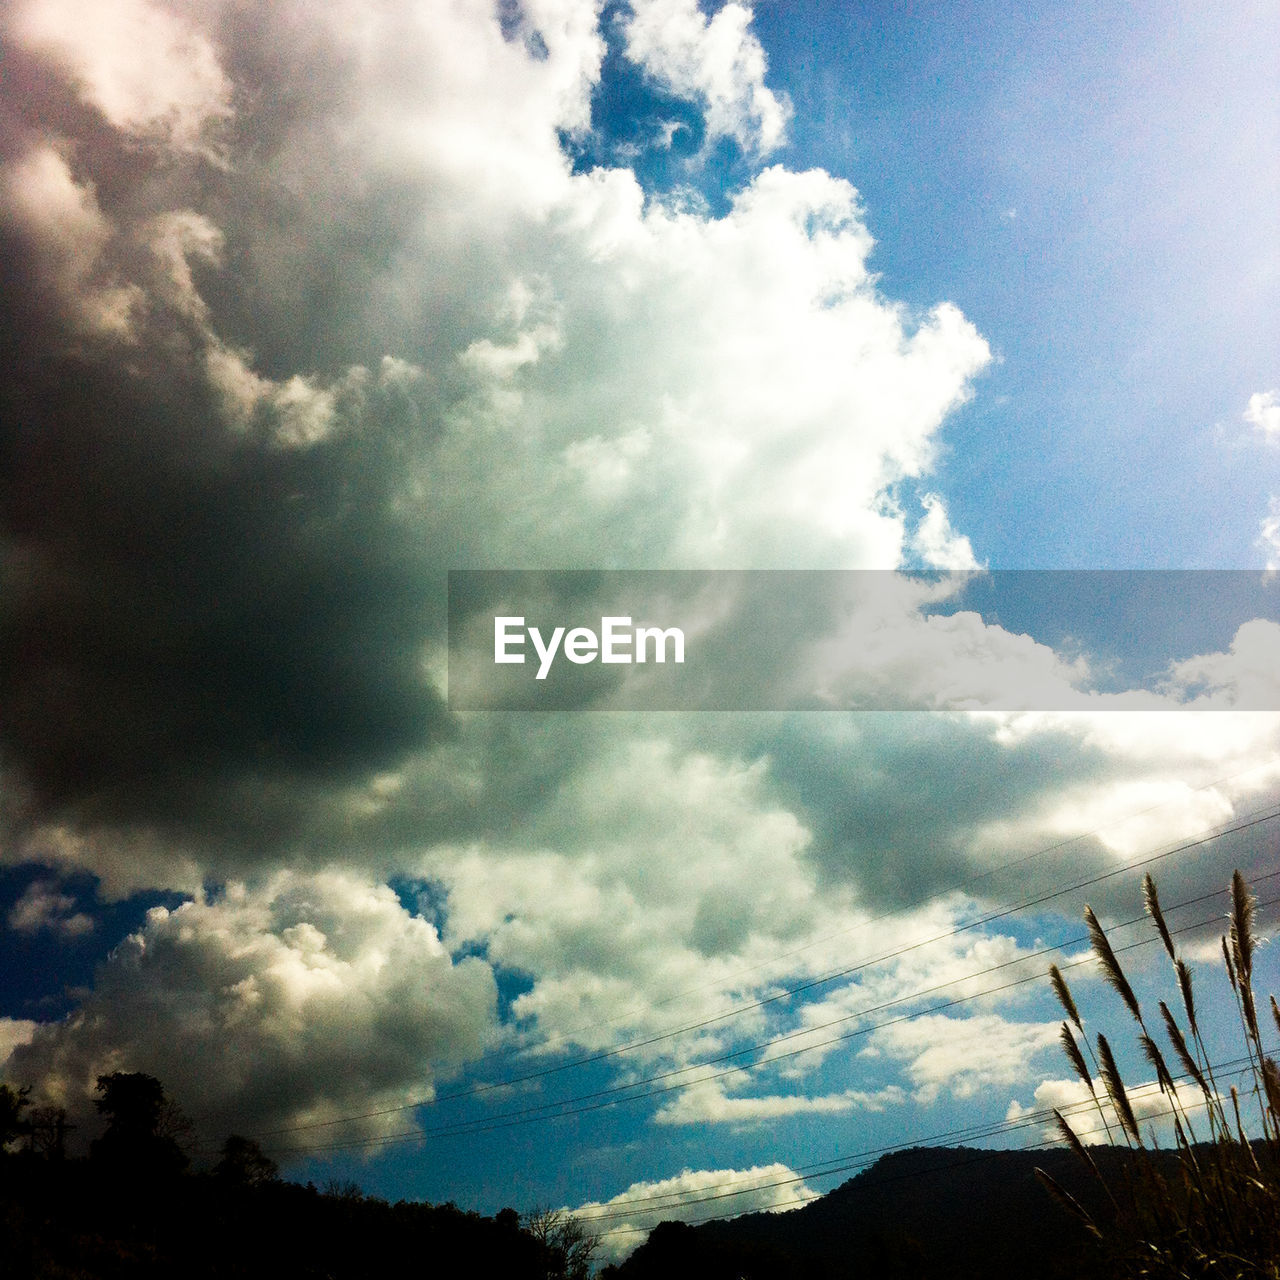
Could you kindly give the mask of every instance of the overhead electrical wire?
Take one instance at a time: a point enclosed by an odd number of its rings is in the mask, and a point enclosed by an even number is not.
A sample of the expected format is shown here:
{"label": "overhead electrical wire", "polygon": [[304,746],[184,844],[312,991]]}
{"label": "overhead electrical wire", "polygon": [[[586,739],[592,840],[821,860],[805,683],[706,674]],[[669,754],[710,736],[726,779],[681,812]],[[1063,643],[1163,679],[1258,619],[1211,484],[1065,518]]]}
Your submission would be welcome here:
{"label": "overhead electrical wire", "polygon": [[[357,1113],[254,1132],[259,1137],[330,1127],[500,1091],[566,1071],[591,1065],[733,1019],[949,938],[1178,853],[1280,816],[1280,806],[1264,813],[1265,806],[1244,822],[1206,828],[1197,838],[1046,895],[988,913],[939,934],[826,973],[700,1021],[501,1080],[476,1083],[461,1089],[436,1093],[429,1097]],[[1054,852],[1106,830],[1165,807],[1167,801],[1131,813],[982,873],[965,883],[971,883]],[[896,911],[861,921],[857,925],[754,967],[753,971],[835,938],[896,917],[949,896],[954,890],[945,890]],[[1196,792],[1222,785],[1267,766],[1255,765],[1196,788]],[[587,1028],[612,1025],[621,1019],[612,1019]],[[547,1043],[536,1047],[541,1054],[548,1051]],[[198,1118],[206,1120],[216,1113],[205,1112]],[[711,985],[722,987],[731,977]],[[691,994],[707,988],[691,988]],[[673,996],[659,1005],[681,997]]]}
{"label": "overhead electrical wire", "polygon": [[[642,1100],[739,1073],[744,1067],[731,1067],[691,1080],[675,1078],[716,1066],[837,1025],[919,999],[934,992],[1027,962],[1088,940],[1085,934],[1066,942],[1009,960],[816,1026],[804,1028],[730,1051],[713,1058],[600,1090],[471,1121],[366,1138],[290,1146],[270,1143],[270,1149],[278,1154],[298,1154],[392,1145],[428,1137],[467,1136],[539,1121],[563,1119],[608,1107]],[[756,1070],[864,1035],[1043,979],[1043,973],[1037,973],[966,995],[781,1054],[766,1058],[746,1069]],[[1224,894],[1223,889],[1165,907],[1166,915]],[[1171,930],[1175,935],[1214,924],[1216,916]],[[267,1137],[305,1131],[317,1126],[297,1125],[257,1135]],[[1153,937],[1115,947],[1117,953],[1134,950],[1159,940]],[[1257,885],[1280,876],[1280,870],[1256,878],[1252,883]],[[1060,967],[1067,970],[1093,961],[1088,956]],[[1143,922],[1146,916],[1136,916],[1117,927],[1126,928]],[[1279,898],[1265,900],[1259,907],[1272,906]],[[378,1115],[408,1109],[396,1107]],[[1133,865],[1142,866],[1149,858]]]}
{"label": "overhead electrical wire", "polygon": [[570,1070],[599,1063],[676,1037],[698,1031],[779,1002],[885,962],[1106,881],[1231,834],[1235,834],[1280,817],[1280,807],[1274,807],[1234,824],[1219,824],[1197,837],[1045,894],[994,910],[940,933],[819,976],[775,994],[738,1006],[730,1011],[657,1034],[495,1082],[483,1082],[428,1098],[354,1114],[260,1131],[253,1136],[264,1137],[337,1125],[402,1112],[506,1089]]}
{"label": "overhead electrical wire", "polygon": [[[389,1145],[431,1137],[471,1136],[544,1120],[559,1120],[627,1103],[640,1101],[737,1074],[745,1068],[730,1067],[690,1080],[673,1079],[771,1046],[824,1027],[807,1028],[723,1054],[717,1058],[601,1090],[472,1121],[365,1138],[292,1147],[271,1145],[269,1149],[279,1154],[314,1152]],[[1044,979],[1044,974],[1038,972],[982,991],[959,997],[763,1060],[744,1069],[758,1069],[944,1010]],[[1035,953],[940,984],[943,988],[1058,950],[1050,947],[1041,953]],[[908,995],[841,1019],[837,1023],[918,999],[923,992]],[[1154,937],[1115,947],[1117,954],[1153,944],[1160,939]],[[1215,917],[1170,931],[1177,934],[1213,924]],[[1087,956],[1059,967],[1066,971],[1092,962],[1092,957]],[[1144,917],[1136,917],[1124,926],[1141,923]],[[1167,907],[1168,913],[1189,903]],[[1279,897],[1258,905],[1271,906]],[[1222,890],[1204,897],[1221,896]],[[1085,934],[1074,941],[1088,941]]]}
{"label": "overhead electrical wire", "polygon": [[[1099,834],[1168,807],[1171,801],[1163,800],[1138,810],[1134,810],[1092,828],[966,877],[956,885],[925,896],[908,905],[861,920],[853,926],[833,932],[708,983],[699,985],[646,1004],[645,1009],[661,1008],[689,996],[716,989],[727,989],[731,983],[835,940],[940,901],[998,875],[1063,850]],[[587,1031],[615,1025],[626,1020],[627,1013],[583,1025],[570,1031],[559,1033],[539,1046],[539,1052],[545,1052]],[[1188,794],[1195,795],[1217,788],[1263,769],[1276,769],[1275,760],[1252,765],[1191,789]],[[1260,806],[1254,813],[1268,806]]]}
{"label": "overhead electrical wire", "polygon": [[[733,1198],[809,1180],[815,1180],[870,1167],[885,1155],[922,1147],[946,1147],[955,1142],[995,1137],[1051,1122],[1054,1108],[1044,1108],[988,1125],[944,1131],[844,1156],[794,1170],[787,1177],[745,1185],[721,1183],[698,1189],[698,1195],[685,1196],[677,1192],[664,1192],[627,1201],[625,1205],[602,1202],[600,1207],[609,1211],[595,1214],[593,1205],[573,1211],[584,1225],[632,1216],[637,1213],[649,1214],[700,1203]],[[1213,1065],[1215,1076],[1224,1080],[1250,1073],[1249,1059],[1241,1058]],[[983,1149],[977,1158],[983,1159],[1011,1151],[1050,1149],[1058,1145],[1052,1141],[1009,1148]],[[1057,1108],[1066,1116],[1074,1116],[1095,1109],[1092,1097]],[[1173,1108],[1144,1114],[1143,1122],[1164,1119],[1176,1114]],[[1082,1140],[1108,1131],[1102,1126],[1075,1131]],[[1204,1101],[1188,1102],[1181,1110],[1202,1110],[1209,1105]],[[901,1175],[896,1177],[927,1176],[937,1169]],[[1144,1096],[1142,1086],[1129,1090],[1131,1098]],[[822,1197],[817,1195],[792,1202],[800,1205]],[[1175,1083],[1191,1079],[1185,1073],[1175,1078]],[[937,1167],[950,1168],[971,1161]],[[778,1206],[765,1206],[766,1212]],[[1150,1090],[1158,1087],[1151,1081]]]}

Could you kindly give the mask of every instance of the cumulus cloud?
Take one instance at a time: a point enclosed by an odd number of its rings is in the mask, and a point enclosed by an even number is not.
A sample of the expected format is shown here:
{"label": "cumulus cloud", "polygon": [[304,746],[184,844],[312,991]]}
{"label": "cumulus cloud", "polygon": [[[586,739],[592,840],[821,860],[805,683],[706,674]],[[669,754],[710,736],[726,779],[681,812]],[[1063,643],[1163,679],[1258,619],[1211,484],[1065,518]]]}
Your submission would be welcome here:
{"label": "cumulus cloud", "polygon": [[780,1162],[746,1169],[688,1170],[667,1179],[637,1182],[609,1200],[589,1202],[572,1211],[589,1230],[600,1233],[600,1257],[606,1261],[619,1262],[646,1240],[648,1232],[661,1221],[696,1221],[710,1216],[725,1217],[751,1212],[777,1212],[793,1209],[818,1195],[788,1166]]}
{"label": "cumulus cloud", "polygon": [[950,570],[966,570],[980,568],[968,536],[957,533],[951,526],[944,499],[936,493],[927,493],[921,499],[926,514],[917,527],[911,541],[911,548],[926,567]]}
{"label": "cumulus cloud", "polygon": [[[480,10],[403,13],[392,4],[300,25],[280,6],[235,23],[215,9],[162,23],[159,68],[188,57],[191,78],[158,77],[153,101],[138,97],[148,44],[50,42],[54,11],[27,5],[18,34],[47,95],[91,93],[110,126],[68,166],[69,123],[30,100],[6,103],[24,150],[7,165],[8,225],[33,276],[5,290],[8,323],[30,343],[3,428],[14,499],[5,504],[4,750],[46,816],[63,826],[201,842],[199,856],[295,841],[322,791],[376,777],[450,732],[437,695],[443,570],[458,563],[896,563],[905,538],[903,520],[884,508],[885,489],[928,465],[934,433],[989,358],[984,341],[951,306],[914,318],[878,293],[865,261],[871,245],[851,187],[822,173],[761,172],[720,218],[648,204],[626,170],[572,174],[558,139],[585,124],[602,51],[591,6],[526,7],[545,57]],[[229,168],[137,149],[133,135],[165,119],[184,137],[222,120]],[[129,338],[131,354],[75,341],[75,326]],[[225,78],[243,104],[224,120]],[[416,63],[441,68],[432,78],[407,74]]]}
{"label": "cumulus cloud", "polygon": [[1202,655],[1172,665],[1168,679],[1171,688],[1192,705],[1220,710],[1277,706],[1280,699],[1280,625],[1267,619],[1255,619],[1243,624],[1234,635],[1228,652]]}
{"label": "cumulus cloud", "polygon": [[[928,477],[948,415],[972,394],[991,352],[955,305],[913,312],[882,292],[857,191],[828,173],[771,166],[749,176],[720,212],[653,195],[625,168],[575,170],[564,140],[587,132],[607,61],[597,6],[584,0],[530,0],[505,24],[495,6],[291,1],[251,7],[127,0],[106,13],[75,0],[27,0],[10,8],[0,171],[0,322],[14,343],[0,400],[0,857],[94,871],[108,896],[154,886],[192,893],[187,905],[155,915],[101,967],[93,992],[68,1020],[37,1028],[8,1071],[46,1078],[54,1100],[83,1099],[100,1070],[152,1070],[188,1104],[260,1129],[403,1105],[480,1052],[494,1019],[493,965],[528,979],[510,1013],[528,1048],[592,1047],[743,1007],[793,976],[836,967],[847,932],[1063,839],[1156,793],[1176,801],[1144,840],[1235,810],[1276,776],[1217,782],[1275,755],[1276,727],[1248,717],[1186,723],[1105,717],[454,716],[444,706],[445,572],[451,567],[892,567],[906,560],[970,566],[979,556],[930,490],[921,519],[900,509],[900,489]],[[689,0],[650,0],[629,10],[626,47],[648,74],[706,115],[706,131],[760,156],[782,141],[786,114],[740,4],[703,16]],[[880,635],[881,676],[910,683],[960,641],[968,662],[950,692],[967,699],[1014,671],[1071,692],[1088,674],[1073,659],[970,617],[939,621],[916,612],[911,633]],[[653,1052],[677,1061],[778,1024],[759,1010]],[[970,1087],[953,1054],[902,1042],[918,1090]],[[380,885],[395,872],[422,877],[442,899],[439,934]],[[1261,673],[1244,632],[1239,651],[1200,675],[1224,689]],[[18,905],[15,929],[76,919],[54,890]],[[983,880],[984,895],[1052,882],[1062,865],[1047,861]],[[1127,844],[1107,831],[1072,849],[1072,865],[1114,866]],[[785,1110],[786,1094],[726,1094],[707,1107]],[[1034,1028],[986,1073],[1002,1080],[1036,1048]],[[378,1134],[404,1118],[369,1118],[327,1133]]]}
{"label": "cumulus cloud", "polygon": [[1025,1079],[1035,1058],[1057,1042],[1059,1028],[1056,1023],[1014,1023],[997,1014],[982,1014],[961,1018],[933,1013],[877,1031],[872,1038],[875,1050],[905,1061],[905,1073],[915,1087],[917,1100],[928,1105],[946,1094],[962,1100],[994,1087],[1016,1086]]}
{"label": "cumulus cloud", "polygon": [[[497,994],[490,968],[478,959],[451,961],[431,923],[405,910],[390,889],[349,874],[280,872],[258,889],[232,883],[223,894],[150,911],[145,924],[101,964],[92,993],[63,1021],[39,1025],[9,1058],[8,1075],[35,1084],[42,1099],[84,1116],[98,1075],[117,1070],[144,1071],[161,1079],[209,1140],[233,1131],[258,1133],[287,1126],[318,1126],[274,1140],[281,1147],[412,1131],[412,1103],[431,1099],[436,1081],[481,1054],[493,1029]],[[351,1114],[362,1118],[326,1123]]]}
{"label": "cumulus cloud", "polygon": [[1261,434],[1268,443],[1280,442],[1280,390],[1271,390],[1255,393],[1251,396],[1243,416],[1245,421]]}
{"label": "cumulus cloud", "polygon": [[[1011,1101],[1005,1118],[1014,1121],[1030,1116],[1042,1117],[1054,1108],[1062,1112],[1070,1127],[1083,1142],[1090,1145],[1121,1144],[1125,1142],[1123,1127],[1115,1110],[1099,1083],[1097,1103],[1084,1082],[1077,1079],[1045,1079],[1035,1089],[1033,1106],[1025,1106],[1016,1100]],[[1175,1137],[1171,1101],[1155,1080],[1125,1085],[1134,1114],[1143,1130],[1153,1133],[1158,1144],[1171,1145]],[[1202,1139],[1207,1131],[1207,1120],[1200,1122],[1205,1115],[1203,1094],[1192,1082],[1182,1082],[1174,1085],[1178,1105],[1189,1120],[1193,1130],[1200,1129]],[[1062,1140],[1051,1115],[1040,1130],[1046,1143]]]}
{"label": "cumulus cloud", "polygon": [[728,136],[747,150],[766,154],[782,144],[792,108],[785,96],[775,94],[764,84],[767,65],[764,50],[750,30],[753,13],[749,6],[728,2],[709,17],[701,12],[695,0],[636,0],[625,22],[626,54],[667,89],[704,105],[708,138]]}
{"label": "cumulus cloud", "polygon": [[797,1115],[846,1114],[856,1111],[878,1112],[905,1100],[905,1092],[894,1086],[874,1091],[850,1089],[827,1095],[773,1094],[744,1096],[731,1094],[718,1081],[706,1081],[682,1090],[675,1099],[659,1108],[654,1117],[655,1123],[674,1126],[683,1125],[723,1124],[738,1127],[761,1124],[773,1119]]}
{"label": "cumulus cloud", "polygon": [[10,910],[8,917],[9,927],[21,933],[33,933],[44,929],[70,937],[92,932],[95,922],[89,915],[75,910],[76,902],[73,897],[58,892],[48,880],[38,879],[32,882]]}
{"label": "cumulus cloud", "polygon": [[[456,949],[481,942],[493,962],[537,977],[511,1008],[558,1048],[569,1042],[597,1049],[623,1034],[667,1028],[674,1017],[717,1016],[743,1000],[731,979],[839,911],[839,898],[821,902],[800,858],[807,836],[791,814],[771,806],[764,792],[764,769],[697,753],[678,753],[659,738],[604,735],[587,745],[601,754],[573,777],[563,777],[558,792],[508,836],[432,857],[435,873],[450,893],[446,940]],[[684,1058],[719,1043],[713,1028],[654,1051]],[[759,1014],[734,1024],[740,1034],[764,1025]]]}
{"label": "cumulus cloud", "polygon": [[70,78],[81,98],[101,112],[110,124],[131,134],[151,137],[177,149],[210,151],[209,127],[230,116],[232,86],[221,65],[212,37],[171,6],[140,0],[124,0],[108,10],[85,0],[26,0],[11,9],[8,25],[11,38],[43,53]]}

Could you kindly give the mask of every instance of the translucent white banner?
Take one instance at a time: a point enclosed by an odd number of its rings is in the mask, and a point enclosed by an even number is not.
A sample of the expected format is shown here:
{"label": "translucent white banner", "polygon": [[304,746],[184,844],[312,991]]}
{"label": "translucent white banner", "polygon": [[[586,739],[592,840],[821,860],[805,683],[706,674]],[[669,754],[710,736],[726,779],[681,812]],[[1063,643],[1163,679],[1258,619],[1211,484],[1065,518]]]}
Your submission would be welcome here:
{"label": "translucent white banner", "polygon": [[449,702],[452,709],[845,710],[1280,710],[1280,580],[1254,571],[994,571],[990,572],[788,571],[452,571],[449,576]]}

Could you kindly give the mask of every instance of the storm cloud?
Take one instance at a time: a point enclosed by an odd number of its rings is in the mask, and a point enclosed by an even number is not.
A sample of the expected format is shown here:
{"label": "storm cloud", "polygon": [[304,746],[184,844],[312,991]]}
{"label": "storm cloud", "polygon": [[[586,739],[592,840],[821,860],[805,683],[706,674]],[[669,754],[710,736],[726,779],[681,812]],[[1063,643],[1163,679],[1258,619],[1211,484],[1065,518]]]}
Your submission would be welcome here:
{"label": "storm cloud", "polygon": [[[1069,855],[1087,870],[1225,822],[1275,787],[1275,720],[1241,714],[1181,720],[1037,713],[976,716],[451,714],[446,707],[446,575],[450,568],[972,568],[977,557],[934,484],[946,424],[979,389],[992,349],[953,303],[909,308],[882,289],[859,193],[843,178],[778,162],[789,115],[743,7],[638,2],[623,12],[573,0],[506,5],[113,3],[110,21],[89,0],[21,0],[5,5],[6,77],[0,113],[0,860],[92,872],[105,898],[169,888],[190,900],[158,911],[99,967],[94,988],[62,1023],[8,1022],[9,1071],[80,1107],[100,1070],[145,1069],[257,1131],[409,1104],[479,1057],[498,1033],[498,978],[520,979],[503,1027],[529,1053],[604,1046],[669,1024],[748,1007],[735,1026],[639,1057],[646,1070],[798,1023],[749,1009],[758,993],[838,966],[849,933],[888,913],[900,933],[953,927],[974,902],[1064,878],[1061,862],[1019,868],[1025,854],[1085,836]],[[585,165],[610,58],[702,116],[702,136],[730,148],[751,175],[715,212],[690,189],[646,190],[630,167]],[[845,1111],[895,1086],[877,1080],[864,1090],[694,1096],[685,1111],[743,1117]],[[928,1057],[929,1023],[894,1044],[910,1086],[942,1092],[949,1058]],[[1259,663],[1245,645],[1183,672],[1228,690]],[[935,673],[937,651],[885,634],[891,678]],[[79,919],[50,880],[12,926]],[[973,638],[974,668],[1030,646],[992,627]],[[414,913],[386,885],[399,875],[440,908]],[[1040,648],[1031,657],[1065,681],[1074,660]],[[1003,1088],[1016,1068],[1000,1060],[982,1078]],[[1042,1043],[1031,1023],[1016,1070]]]}

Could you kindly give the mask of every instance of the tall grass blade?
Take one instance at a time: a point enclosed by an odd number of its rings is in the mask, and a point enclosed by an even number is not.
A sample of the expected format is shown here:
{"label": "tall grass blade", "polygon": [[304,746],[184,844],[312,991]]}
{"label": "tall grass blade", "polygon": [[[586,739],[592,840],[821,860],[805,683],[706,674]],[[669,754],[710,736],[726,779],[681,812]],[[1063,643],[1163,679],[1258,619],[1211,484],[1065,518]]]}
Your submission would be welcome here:
{"label": "tall grass blade", "polygon": [[1184,961],[1178,960],[1175,965],[1180,990],[1193,1036],[1199,1035],[1193,991],[1191,971]]}
{"label": "tall grass blade", "polygon": [[1207,1099],[1211,1096],[1211,1091],[1196,1061],[1190,1052],[1182,1032],[1166,1003],[1162,1000],[1159,1005],[1169,1037],[1177,1054],[1184,1071],[1190,1075]]}
{"label": "tall grass blade", "polygon": [[1253,927],[1255,911],[1255,901],[1248,889],[1241,872],[1237,869],[1232,876],[1232,905],[1231,930],[1240,982],[1245,985],[1251,978],[1254,946]]}
{"label": "tall grass blade", "polygon": [[1177,959],[1173,942],[1162,912],[1160,906],[1156,887],[1151,875],[1148,873],[1143,876],[1142,887],[1145,907],[1155,923],[1169,958],[1176,963]]}
{"label": "tall grass blade", "polygon": [[1061,1026],[1060,1033],[1060,1039],[1069,1061],[1079,1077],[1093,1091],[1093,1082],[1082,1053],[1079,1046],[1071,1032],[1068,1024],[1064,1022]]}
{"label": "tall grass blade", "polygon": [[[1164,1052],[1148,1033],[1138,1001],[1091,907],[1084,910],[1090,938],[1104,975],[1140,1026],[1139,1044],[1168,1102],[1176,1149],[1162,1154],[1158,1142],[1144,1143],[1133,1104],[1105,1034],[1096,1036],[1097,1055],[1082,1033],[1078,1011],[1059,973],[1052,972],[1054,989],[1072,1021],[1061,1024],[1060,1040],[1077,1076],[1086,1083],[1111,1138],[1108,1113],[1114,1113],[1128,1145],[1115,1172],[1127,1192],[1117,1201],[1111,1169],[1090,1153],[1059,1111],[1053,1112],[1059,1135],[1098,1176],[1116,1211],[1104,1241],[1116,1247],[1110,1258],[1117,1280],[1280,1280],[1280,1064],[1264,1051],[1253,984],[1256,903],[1240,871],[1231,881],[1231,908],[1220,946],[1248,1056],[1218,1066],[1241,1069],[1246,1083],[1218,1089],[1213,1060],[1198,1024],[1191,969],[1177,956],[1153,880],[1144,876],[1143,899],[1173,965],[1188,1023],[1185,1031],[1165,1000],[1157,1003],[1178,1064],[1199,1090],[1200,1100],[1180,1096]],[[1058,1201],[1100,1237],[1098,1226],[1076,1199],[1037,1169],[1039,1180]],[[1242,1123],[1241,1092],[1252,1095],[1261,1109],[1262,1138],[1251,1138]],[[1210,1141],[1198,1144],[1190,1116],[1202,1105],[1208,1112]],[[1269,1000],[1272,1018],[1280,1032],[1280,1007],[1274,994]],[[1085,1062],[1086,1055],[1104,1088],[1095,1090]]]}
{"label": "tall grass blade", "polygon": [[1273,1128],[1280,1124],[1280,1069],[1273,1058],[1264,1058],[1262,1069],[1263,1082]]}
{"label": "tall grass blade", "polygon": [[1104,1237],[1092,1217],[1076,1199],[1043,1170],[1037,1167],[1034,1171],[1036,1177],[1046,1189],[1066,1210],[1083,1223],[1086,1229],[1100,1240]]}
{"label": "tall grass blade", "polygon": [[1143,1145],[1138,1123],[1121,1076],[1115,1062],[1113,1054],[1105,1035],[1098,1033],[1099,1056],[1101,1063],[1101,1076],[1108,1095],[1127,1135],[1139,1146]]}
{"label": "tall grass blade", "polygon": [[1139,1038],[1139,1042],[1147,1059],[1152,1066],[1156,1073],[1157,1081],[1161,1092],[1174,1097],[1174,1083],[1165,1060],[1158,1047],[1148,1034],[1143,1033]]}
{"label": "tall grass blade", "polygon": [[1092,946],[1100,962],[1105,979],[1118,992],[1136,1021],[1141,1025],[1143,1021],[1140,1006],[1107,938],[1091,907],[1086,905],[1084,914]]}
{"label": "tall grass blade", "polygon": [[1056,964],[1051,964],[1049,968],[1049,974],[1051,986],[1068,1017],[1078,1030],[1083,1032],[1082,1021],[1068,984]]}

